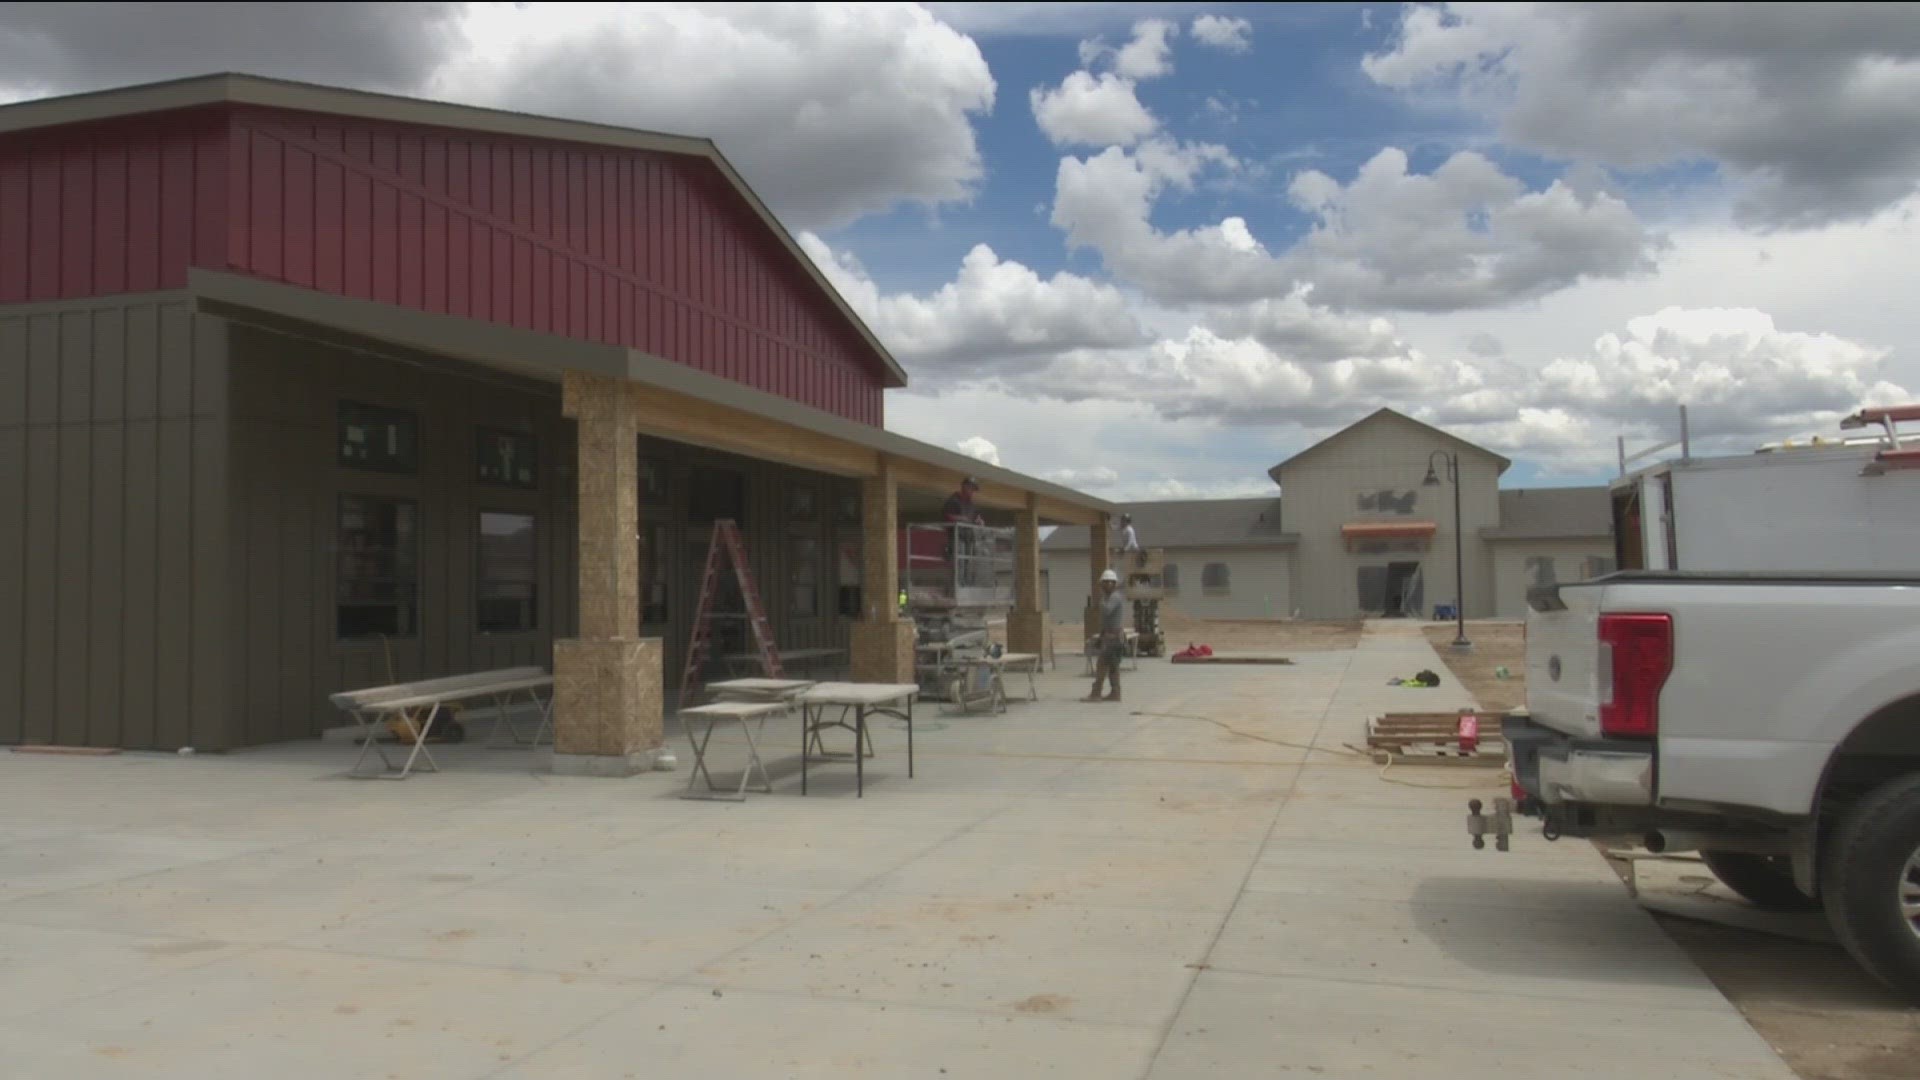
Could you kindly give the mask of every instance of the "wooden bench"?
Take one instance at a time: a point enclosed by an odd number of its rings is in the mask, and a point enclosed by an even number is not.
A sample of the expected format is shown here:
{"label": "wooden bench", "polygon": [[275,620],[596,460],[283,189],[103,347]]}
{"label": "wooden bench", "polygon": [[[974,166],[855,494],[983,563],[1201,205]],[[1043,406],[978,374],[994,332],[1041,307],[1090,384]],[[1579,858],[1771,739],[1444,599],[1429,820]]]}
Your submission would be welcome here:
{"label": "wooden bench", "polygon": [[[330,702],[353,718],[362,730],[362,750],[348,774],[360,778],[403,779],[410,775],[417,760],[424,757],[428,771],[439,771],[425,745],[436,720],[450,703],[479,699],[492,700],[498,716],[489,744],[504,729],[511,733],[514,744],[535,745],[551,726],[553,676],[541,667],[527,666],[466,674],[330,694]],[[379,727],[396,720],[404,721],[413,733],[413,745],[404,763],[396,767],[379,744]],[[524,693],[539,710],[541,718],[531,740],[521,740],[508,712],[516,697]],[[359,770],[370,748],[379,756],[385,769],[380,773],[363,773]]]}

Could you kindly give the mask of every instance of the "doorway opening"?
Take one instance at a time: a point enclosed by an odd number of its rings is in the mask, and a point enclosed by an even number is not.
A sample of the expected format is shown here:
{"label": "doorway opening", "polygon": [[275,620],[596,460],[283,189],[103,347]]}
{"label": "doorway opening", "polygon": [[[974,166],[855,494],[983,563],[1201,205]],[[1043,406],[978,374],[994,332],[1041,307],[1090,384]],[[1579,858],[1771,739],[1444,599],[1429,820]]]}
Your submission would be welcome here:
{"label": "doorway opening", "polygon": [[1421,573],[1421,564],[1414,562],[1397,562],[1388,564],[1385,613],[1390,617],[1417,617],[1423,609],[1424,586]]}

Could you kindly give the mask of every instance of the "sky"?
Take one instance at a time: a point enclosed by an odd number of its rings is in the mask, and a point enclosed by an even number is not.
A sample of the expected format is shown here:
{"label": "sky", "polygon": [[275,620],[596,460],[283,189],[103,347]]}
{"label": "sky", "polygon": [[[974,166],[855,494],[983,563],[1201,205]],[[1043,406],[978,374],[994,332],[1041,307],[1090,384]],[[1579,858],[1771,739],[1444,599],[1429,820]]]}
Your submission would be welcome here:
{"label": "sky", "polygon": [[1744,453],[1764,441],[1826,432],[1861,405],[1920,401],[1920,7],[1903,5],[1525,4],[0,4],[0,101],[230,69],[713,137],[910,373],[910,387],[888,393],[888,428],[1111,499],[1270,495],[1269,466],[1384,405],[1511,457],[1508,486],[1599,483],[1613,472],[1618,436],[1635,450],[1677,437],[1677,406],[1687,404],[1697,448]]}

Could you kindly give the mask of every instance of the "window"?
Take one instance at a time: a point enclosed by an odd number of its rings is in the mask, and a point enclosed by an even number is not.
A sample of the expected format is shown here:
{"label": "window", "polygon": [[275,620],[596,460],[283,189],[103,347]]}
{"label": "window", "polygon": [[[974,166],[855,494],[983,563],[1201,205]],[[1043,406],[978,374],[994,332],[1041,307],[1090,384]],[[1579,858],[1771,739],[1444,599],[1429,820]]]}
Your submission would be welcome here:
{"label": "window", "polygon": [[642,458],[638,465],[640,480],[640,499],[643,504],[649,506],[665,506],[669,504],[666,465],[658,459],[650,458]]}
{"label": "window", "polygon": [[476,477],[482,483],[528,489],[538,488],[537,442],[535,436],[482,428],[477,434]]}
{"label": "window", "polygon": [[787,510],[789,522],[812,523],[818,518],[817,494],[811,487],[793,486],[788,489],[788,505]]}
{"label": "window", "polygon": [[479,513],[477,627],[481,633],[513,633],[531,631],[537,627],[537,570],[535,518],[529,514],[483,511]]}
{"label": "window", "polygon": [[838,612],[841,617],[857,619],[861,616],[861,588],[864,574],[862,541],[855,539],[841,539],[838,544]]}
{"label": "window", "polygon": [[1552,585],[1556,582],[1554,562],[1550,556],[1527,556],[1525,560],[1525,570],[1531,585],[1538,586]]}
{"label": "window", "polygon": [[419,521],[417,504],[411,501],[351,495],[339,498],[337,540],[336,635],[342,641],[365,641],[383,637],[410,638],[418,635]]}
{"label": "window", "polygon": [[338,462],[343,466],[371,471],[400,474],[414,474],[418,467],[418,431],[416,417],[411,412],[342,401],[338,410]]}
{"label": "window", "polygon": [[667,533],[665,527],[655,524],[643,526],[639,561],[641,576],[641,623],[659,625],[667,622],[669,613],[668,603],[669,557],[666,541]]}
{"label": "window", "polygon": [[1217,596],[1229,595],[1230,590],[1230,577],[1227,563],[1207,563],[1203,568],[1202,590],[1204,595]]}
{"label": "window", "polygon": [[819,616],[820,545],[816,539],[804,538],[791,541],[792,556],[790,617],[808,618]]}
{"label": "window", "polygon": [[1171,563],[1166,563],[1163,568],[1163,592],[1169,596],[1177,595],[1179,591],[1179,565]]}

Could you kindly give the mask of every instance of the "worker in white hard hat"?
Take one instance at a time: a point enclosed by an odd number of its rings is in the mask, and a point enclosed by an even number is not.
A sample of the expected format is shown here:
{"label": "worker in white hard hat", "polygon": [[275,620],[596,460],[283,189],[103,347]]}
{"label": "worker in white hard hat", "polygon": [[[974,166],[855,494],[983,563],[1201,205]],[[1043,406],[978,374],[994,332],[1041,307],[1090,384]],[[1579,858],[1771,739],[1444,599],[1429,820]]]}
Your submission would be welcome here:
{"label": "worker in white hard hat", "polygon": [[[1099,632],[1091,646],[1097,650],[1096,672],[1091,692],[1084,700],[1090,702],[1117,702],[1121,701],[1120,664],[1125,652],[1124,626],[1125,601],[1120,589],[1119,576],[1113,569],[1106,569],[1099,579],[1100,596],[1096,599],[1099,615]],[[1101,692],[1103,684],[1110,684],[1110,692],[1103,698]]]}

